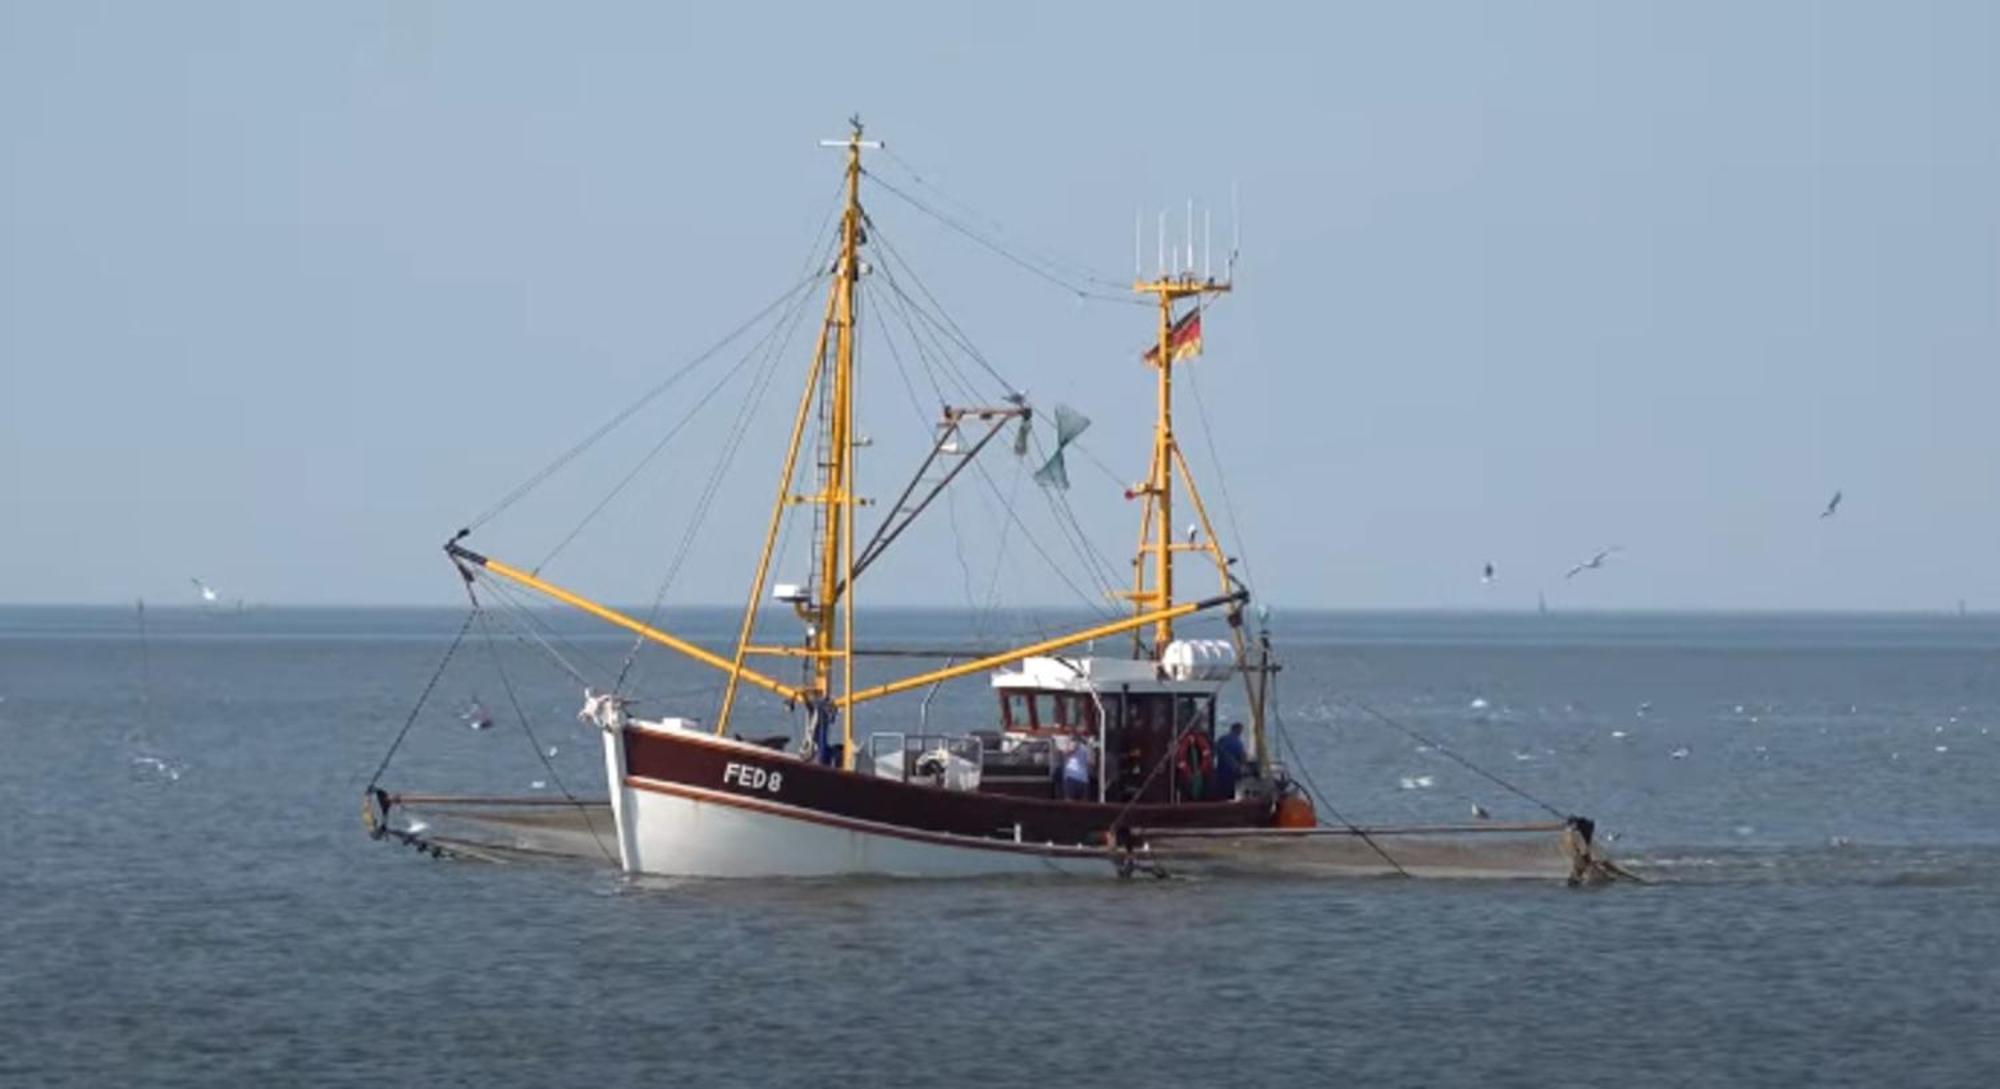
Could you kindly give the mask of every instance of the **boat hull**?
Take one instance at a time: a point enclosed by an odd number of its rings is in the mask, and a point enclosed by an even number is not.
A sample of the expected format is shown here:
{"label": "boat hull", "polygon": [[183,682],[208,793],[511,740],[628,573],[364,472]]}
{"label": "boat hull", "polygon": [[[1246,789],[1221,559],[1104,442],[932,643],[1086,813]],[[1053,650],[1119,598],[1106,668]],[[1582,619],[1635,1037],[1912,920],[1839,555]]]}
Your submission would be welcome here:
{"label": "boat hull", "polygon": [[725,798],[701,798],[689,792],[660,790],[643,783],[628,785],[623,793],[628,873],[719,878],[822,877],[865,875],[916,877],[963,877],[1001,875],[1073,874],[1116,875],[1116,859],[1103,849],[1037,847],[953,842],[947,837],[917,838],[893,828],[872,829],[826,823],[807,813],[743,806]]}
{"label": "boat hull", "polygon": [[607,773],[616,775],[612,792],[621,864],[629,873],[702,877],[820,877],[858,875],[933,877],[1041,874],[1116,875],[1127,853],[1116,844],[1115,828],[1137,824],[1191,828],[1253,828],[1269,824],[1273,807],[1267,799],[1178,805],[1127,806],[979,794],[881,779],[812,764],[771,749],[684,731],[631,726],[605,734]]}

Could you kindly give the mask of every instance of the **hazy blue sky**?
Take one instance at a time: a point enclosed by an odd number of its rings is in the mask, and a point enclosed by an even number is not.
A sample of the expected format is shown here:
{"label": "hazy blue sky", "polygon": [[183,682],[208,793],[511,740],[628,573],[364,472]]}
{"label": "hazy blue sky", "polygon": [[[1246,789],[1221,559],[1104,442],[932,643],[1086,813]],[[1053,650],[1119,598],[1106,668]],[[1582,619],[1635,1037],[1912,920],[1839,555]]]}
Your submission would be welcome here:
{"label": "hazy blue sky", "polygon": [[[256,602],[451,602],[459,590],[435,549],[451,530],[791,282],[836,183],[837,156],[814,147],[855,111],[929,180],[1042,250],[1127,276],[1134,208],[1242,193],[1241,293],[1213,313],[1199,378],[1262,594],[1284,606],[1532,607],[1538,589],[1557,607],[2000,608],[2000,4],[1828,3],[545,5],[397,2],[312,4],[4,3],[0,34],[0,602],[187,600],[190,574]],[[1087,445],[1121,477],[1142,472],[1148,395],[1142,310],[1074,300],[877,196],[872,208],[986,355],[1044,406],[1065,400],[1098,420]],[[739,400],[728,394],[550,571],[608,599],[649,598]],[[680,601],[737,600],[805,351],[796,348],[675,590]],[[538,559],[688,401],[680,396],[479,536],[495,554]],[[960,602],[967,578],[936,529],[863,594],[899,602]],[[1128,547],[1134,510],[1095,466],[1072,465],[1073,503],[1107,553]],[[863,427],[909,439],[923,432],[899,386],[870,368]],[[1030,554],[1000,569],[1010,598],[1061,602],[1066,592]],[[865,462],[870,492],[890,493],[910,447],[887,442]],[[990,567],[992,511],[959,502],[972,560]],[[1564,567],[1611,543],[1628,549],[1604,570],[1564,583]],[[1836,487],[1847,495],[1836,519],[1815,517]]]}

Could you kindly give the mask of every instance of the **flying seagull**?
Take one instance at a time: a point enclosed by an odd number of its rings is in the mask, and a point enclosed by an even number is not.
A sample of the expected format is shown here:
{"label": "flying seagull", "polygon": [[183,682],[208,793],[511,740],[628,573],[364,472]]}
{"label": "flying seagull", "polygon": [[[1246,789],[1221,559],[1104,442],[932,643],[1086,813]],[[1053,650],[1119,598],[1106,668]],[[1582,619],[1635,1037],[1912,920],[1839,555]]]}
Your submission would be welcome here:
{"label": "flying seagull", "polygon": [[198,591],[199,595],[204,603],[214,603],[218,601],[218,594],[210,587],[197,577],[189,579]]}
{"label": "flying seagull", "polygon": [[1590,559],[1575,565],[1567,571],[1565,578],[1572,578],[1582,571],[1600,569],[1611,555],[1622,550],[1622,546],[1612,546],[1598,552]]}
{"label": "flying seagull", "polygon": [[1481,579],[1482,584],[1490,584],[1496,576],[1496,570],[1494,564],[1487,562],[1483,568]]}
{"label": "flying seagull", "polygon": [[1818,516],[1823,519],[1833,516],[1837,511],[1841,503],[1843,495],[1842,491],[1837,490],[1828,502],[1824,510]]}

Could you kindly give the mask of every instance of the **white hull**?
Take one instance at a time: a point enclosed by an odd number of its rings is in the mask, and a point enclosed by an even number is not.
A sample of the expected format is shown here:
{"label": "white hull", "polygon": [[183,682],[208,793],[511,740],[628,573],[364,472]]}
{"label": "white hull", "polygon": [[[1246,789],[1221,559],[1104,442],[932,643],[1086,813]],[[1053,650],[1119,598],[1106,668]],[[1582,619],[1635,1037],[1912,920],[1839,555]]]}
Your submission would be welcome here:
{"label": "white hull", "polygon": [[620,862],[626,873],[670,877],[735,878],[877,876],[912,877],[959,877],[1066,874],[1116,876],[1113,856],[1093,850],[967,840],[963,837],[914,832],[852,821],[832,822],[809,811],[774,803],[750,803],[735,795],[679,785],[625,779],[624,742],[618,730],[603,733],[607,777],[616,825]]}
{"label": "white hull", "polygon": [[897,833],[829,825],[813,819],[666,792],[643,785],[628,785],[617,791],[622,861],[627,872],[638,874],[726,878],[863,876],[934,877],[1070,874],[1116,876],[1116,866],[1106,853],[1009,846],[962,845]]}

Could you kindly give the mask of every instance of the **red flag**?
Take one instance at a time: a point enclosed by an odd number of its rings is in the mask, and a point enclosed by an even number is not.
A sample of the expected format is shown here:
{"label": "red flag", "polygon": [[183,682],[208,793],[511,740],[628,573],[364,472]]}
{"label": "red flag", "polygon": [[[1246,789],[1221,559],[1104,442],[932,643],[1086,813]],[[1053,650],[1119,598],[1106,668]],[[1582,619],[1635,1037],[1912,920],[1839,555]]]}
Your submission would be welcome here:
{"label": "red flag", "polygon": [[[1175,321],[1170,327],[1167,340],[1171,362],[1178,363],[1201,353],[1202,343],[1201,310],[1197,307]],[[1145,351],[1143,358],[1149,364],[1158,364],[1159,348],[1157,344]]]}

